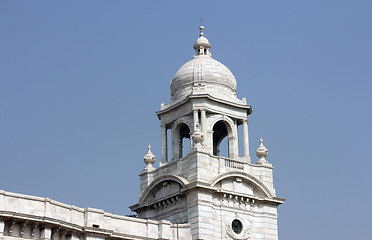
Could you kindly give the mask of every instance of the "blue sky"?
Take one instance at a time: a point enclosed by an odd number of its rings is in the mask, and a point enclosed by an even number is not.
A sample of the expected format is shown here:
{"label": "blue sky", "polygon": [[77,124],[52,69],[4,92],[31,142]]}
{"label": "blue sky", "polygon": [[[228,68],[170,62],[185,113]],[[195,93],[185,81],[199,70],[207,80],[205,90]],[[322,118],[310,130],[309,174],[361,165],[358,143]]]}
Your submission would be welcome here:
{"label": "blue sky", "polygon": [[279,207],[279,239],[293,240],[322,239],[369,239],[372,234],[371,218],[372,186],[371,96],[372,84],[372,1],[261,1],[244,1],[0,1],[0,132],[1,190],[46,197],[81,207],[92,207],[119,214],[130,214],[128,207],[136,202],[139,194],[139,173],[145,166],[142,159],[150,142],[158,161],[160,157],[160,123],[155,114],[161,103],[170,101],[169,83],[178,68],[193,57],[192,45],[198,36],[198,27],[202,16],[206,37],[211,41],[213,57],[228,66],[238,81],[238,98],[246,97],[253,110],[250,120],[250,151],[254,152],[262,135],[270,154],[267,158],[274,166],[275,184],[278,196],[287,198],[286,203]]}

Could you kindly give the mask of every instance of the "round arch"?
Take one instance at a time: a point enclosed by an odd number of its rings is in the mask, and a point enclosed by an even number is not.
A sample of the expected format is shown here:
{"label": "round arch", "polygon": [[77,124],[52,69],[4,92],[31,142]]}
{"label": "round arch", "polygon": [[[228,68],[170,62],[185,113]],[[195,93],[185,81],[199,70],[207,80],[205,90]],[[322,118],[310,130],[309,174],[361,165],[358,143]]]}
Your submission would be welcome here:
{"label": "round arch", "polygon": [[190,124],[191,125],[185,118],[186,117],[180,117],[182,118],[178,118],[174,123],[173,122],[172,129],[177,129],[175,128],[179,127],[179,125],[183,123],[184,124],[186,124],[189,128],[190,130],[191,128]]}
{"label": "round arch", "polygon": [[191,129],[190,125],[185,119],[181,118],[176,120],[173,125],[172,130],[172,141],[173,159],[176,160],[183,157],[184,150],[183,139],[186,138],[190,140],[190,147],[188,148],[191,148]]}
{"label": "round arch", "polygon": [[228,128],[229,133],[229,137],[231,132],[231,135],[235,135],[235,132],[233,131],[234,127],[234,122],[230,117],[223,115],[216,115],[214,118],[214,119],[208,130],[208,131],[212,131],[215,124],[220,121],[223,121],[228,124],[227,128]]}
{"label": "round arch", "polygon": [[227,135],[228,139],[228,156],[229,158],[233,158],[237,155],[237,147],[236,138],[237,132],[235,128],[235,124],[234,122],[230,117],[221,115],[216,118],[215,118],[210,126],[209,130],[213,132],[212,137],[213,155],[218,156],[219,156],[219,150],[220,144]]}

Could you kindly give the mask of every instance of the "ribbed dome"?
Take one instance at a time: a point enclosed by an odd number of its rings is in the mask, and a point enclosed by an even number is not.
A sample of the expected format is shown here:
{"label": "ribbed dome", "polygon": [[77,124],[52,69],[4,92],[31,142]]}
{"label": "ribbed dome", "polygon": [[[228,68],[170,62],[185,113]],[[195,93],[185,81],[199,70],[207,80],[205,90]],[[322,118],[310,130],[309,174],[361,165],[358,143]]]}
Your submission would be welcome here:
{"label": "ribbed dome", "polygon": [[174,100],[190,95],[193,91],[193,87],[199,86],[204,89],[205,92],[211,95],[216,95],[217,97],[230,98],[236,98],[236,89],[237,85],[235,77],[227,67],[211,57],[209,50],[211,46],[207,38],[205,38],[203,33],[204,27],[200,27],[201,32],[199,37],[194,45],[195,52],[194,59],[191,60],[183,65],[176,73],[171,81],[170,88],[171,86],[171,99]]}

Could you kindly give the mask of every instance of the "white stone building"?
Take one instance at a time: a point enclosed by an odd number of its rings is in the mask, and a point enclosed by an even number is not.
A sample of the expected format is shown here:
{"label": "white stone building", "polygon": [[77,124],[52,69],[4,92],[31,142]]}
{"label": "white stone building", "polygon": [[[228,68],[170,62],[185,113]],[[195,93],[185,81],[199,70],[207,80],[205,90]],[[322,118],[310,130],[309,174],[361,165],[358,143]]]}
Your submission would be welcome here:
{"label": "white stone building", "polygon": [[[0,239],[22,239],[61,240],[78,239],[82,240],[157,239],[250,239],[255,240],[278,239],[277,218],[277,207],[284,202],[283,198],[276,197],[273,181],[272,165],[264,158],[269,154],[262,141],[255,154],[260,158],[256,163],[252,162],[249,149],[248,126],[248,116],[252,111],[245,98],[239,100],[236,95],[237,84],[235,78],[228,68],[212,58],[210,51],[211,45],[203,33],[204,27],[200,26],[200,36],[194,45],[195,52],[194,57],[177,71],[171,82],[171,103],[162,105],[157,114],[161,122],[162,144],[160,167],[156,169],[151,165],[155,162],[155,157],[151,152],[151,146],[143,159],[147,165],[140,174],[140,194],[138,203],[129,208],[138,213],[138,218],[121,216],[90,208],[84,209],[43,198],[0,191]],[[220,144],[225,137],[228,139],[228,157],[220,156]],[[239,149],[238,136],[238,128],[242,126],[242,143],[243,149]],[[169,131],[172,139],[167,139]],[[184,146],[188,140],[190,146]],[[184,150],[190,148],[188,153]]]}

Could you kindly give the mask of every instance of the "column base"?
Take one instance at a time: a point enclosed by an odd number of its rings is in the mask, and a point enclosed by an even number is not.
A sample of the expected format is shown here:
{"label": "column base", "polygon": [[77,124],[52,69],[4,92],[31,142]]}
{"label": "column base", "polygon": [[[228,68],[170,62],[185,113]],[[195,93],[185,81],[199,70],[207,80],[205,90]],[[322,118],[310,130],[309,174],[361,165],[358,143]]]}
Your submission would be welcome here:
{"label": "column base", "polygon": [[251,159],[249,155],[241,157],[241,160],[250,164],[251,163]]}

